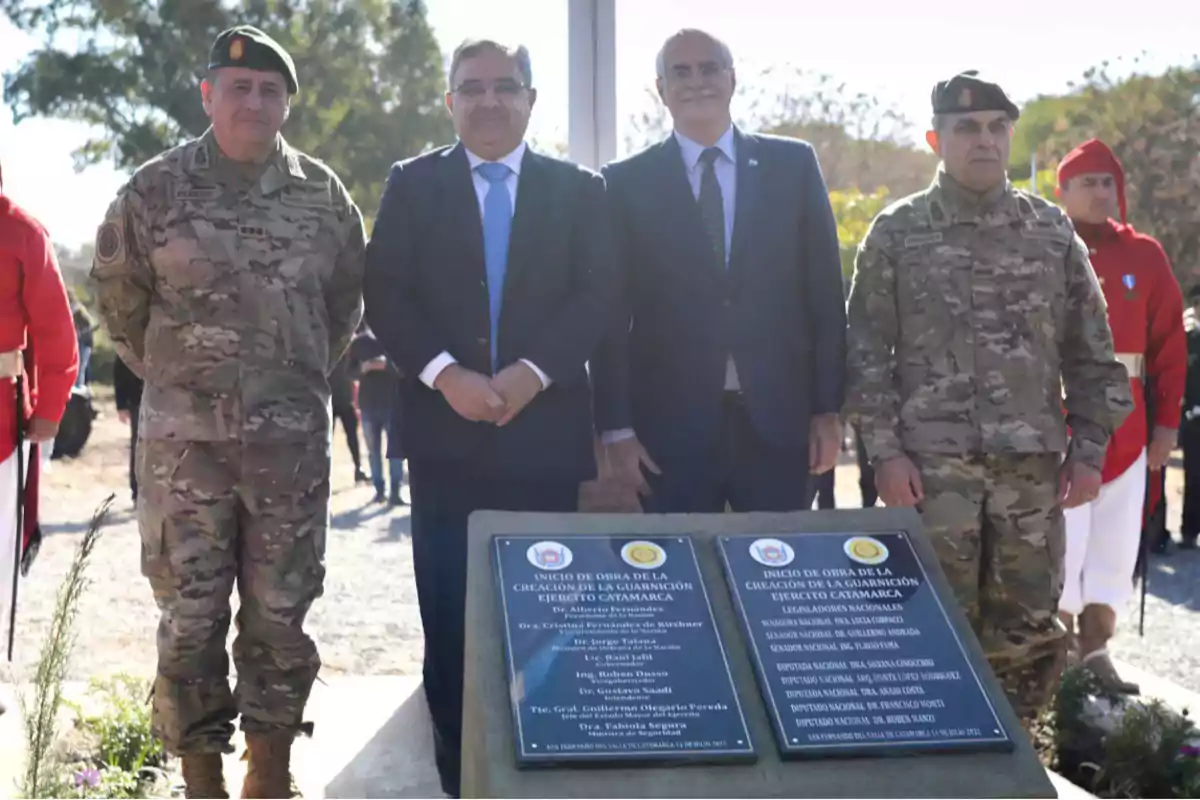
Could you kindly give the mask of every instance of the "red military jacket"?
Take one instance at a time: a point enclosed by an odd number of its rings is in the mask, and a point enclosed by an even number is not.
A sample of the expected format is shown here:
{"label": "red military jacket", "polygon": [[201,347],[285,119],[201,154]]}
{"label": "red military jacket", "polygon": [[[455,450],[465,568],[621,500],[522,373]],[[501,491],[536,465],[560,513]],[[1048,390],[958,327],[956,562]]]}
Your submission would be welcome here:
{"label": "red military jacket", "polygon": [[[25,367],[24,419],[41,418],[58,422],[63,415],[79,366],[77,338],[66,290],[49,235],[39,223],[0,193],[0,358],[20,350]],[[0,461],[7,459],[15,449],[17,422],[16,394],[11,378],[0,378]]]}
{"label": "red military jacket", "polygon": [[[1147,445],[1150,424],[1178,429],[1187,371],[1187,342],[1183,324],[1183,301],[1181,291],[1162,246],[1153,238],[1137,232],[1133,228],[1110,219],[1103,224],[1075,223],[1078,232],[1088,246],[1090,258],[1104,293],[1116,353],[1129,371],[1136,408],[1113,434],[1107,450],[1102,479],[1106,484],[1123,474],[1136,460]],[[1153,377],[1155,412],[1154,420],[1147,419],[1144,381]]]}

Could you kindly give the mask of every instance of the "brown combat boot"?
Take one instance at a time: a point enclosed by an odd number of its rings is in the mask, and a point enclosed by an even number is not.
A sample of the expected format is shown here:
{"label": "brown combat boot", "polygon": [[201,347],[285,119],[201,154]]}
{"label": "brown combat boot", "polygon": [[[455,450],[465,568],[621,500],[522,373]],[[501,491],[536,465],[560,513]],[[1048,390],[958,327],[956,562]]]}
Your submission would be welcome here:
{"label": "brown combat boot", "polygon": [[290,753],[294,737],[290,732],[271,734],[246,734],[248,766],[241,794],[241,798],[292,798],[301,796],[290,773]]}
{"label": "brown combat boot", "polygon": [[224,778],[221,753],[197,753],[182,755],[182,772],[185,784],[185,798],[229,798]]}

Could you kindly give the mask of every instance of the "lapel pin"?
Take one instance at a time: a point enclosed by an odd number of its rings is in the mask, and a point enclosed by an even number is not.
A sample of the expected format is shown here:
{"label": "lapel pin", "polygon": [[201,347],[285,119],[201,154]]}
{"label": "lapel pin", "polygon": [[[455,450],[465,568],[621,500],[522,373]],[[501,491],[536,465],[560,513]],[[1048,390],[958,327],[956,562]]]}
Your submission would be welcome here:
{"label": "lapel pin", "polygon": [[748,161],[748,166],[754,167],[753,166],[758,166],[758,161],[754,158],[750,158]]}

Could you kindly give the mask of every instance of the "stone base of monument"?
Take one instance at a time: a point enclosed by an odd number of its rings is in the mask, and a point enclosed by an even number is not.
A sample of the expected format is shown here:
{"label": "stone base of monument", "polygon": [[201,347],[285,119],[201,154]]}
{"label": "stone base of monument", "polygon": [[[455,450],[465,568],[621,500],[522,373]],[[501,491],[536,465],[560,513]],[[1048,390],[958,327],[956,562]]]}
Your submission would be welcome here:
{"label": "stone base of monument", "polygon": [[914,510],[867,509],[774,514],[675,515],[475,513],[470,519],[464,692],[462,797],[1057,797],[1056,793],[953,598]]}

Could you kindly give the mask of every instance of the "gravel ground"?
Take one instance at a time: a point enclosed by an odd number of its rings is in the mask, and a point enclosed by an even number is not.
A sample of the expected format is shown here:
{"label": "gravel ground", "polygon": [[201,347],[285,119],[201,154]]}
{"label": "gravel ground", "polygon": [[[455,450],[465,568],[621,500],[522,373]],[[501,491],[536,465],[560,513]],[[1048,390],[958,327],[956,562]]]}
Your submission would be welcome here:
{"label": "gravel ground", "polygon": [[1181,460],[1175,458],[1176,466],[1167,473],[1168,528],[1177,537],[1165,556],[1150,556],[1150,569],[1146,589],[1144,636],[1139,636],[1140,586],[1119,620],[1119,630],[1110,647],[1114,657],[1196,692],[1200,692],[1200,564],[1200,550],[1179,550],[1177,546],[1182,504],[1182,481]]}
{"label": "gravel ground", "polygon": [[[107,396],[98,397],[101,415],[85,453],[77,460],[54,463],[43,489],[43,527],[47,536],[30,578],[23,582],[14,670],[18,680],[28,677],[47,627],[58,586],[93,511],[110,492],[118,495],[88,571],[92,585],[82,603],[71,679],[84,679],[120,671],[150,677],[155,669],[154,630],[158,615],[145,579],[140,576],[138,535],[126,483],[127,429],[119,423]],[[334,529],[328,538],[326,591],[312,609],[307,627],[319,645],[326,675],[416,674],[421,670],[421,627],[413,583],[408,510],[370,506],[371,488],[352,485],[352,470],[342,434],[335,438]],[[1113,643],[1114,656],[1176,683],[1200,691],[1200,631],[1200,551],[1172,551],[1168,556],[1152,556],[1144,638],[1137,633],[1137,596],[1122,617],[1120,633]],[[856,507],[860,501],[855,465],[848,459],[837,469],[836,490],[839,507]],[[1169,528],[1178,532],[1182,475],[1177,462],[1168,475]]]}
{"label": "gravel ground", "polygon": [[[30,676],[53,610],[56,592],[93,513],[111,492],[117,494],[87,572],[91,585],[81,603],[70,679],[81,680],[122,671],[149,678],[154,674],[157,612],[148,584],[139,571],[139,539],[126,476],[128,429],[119,422],[107,396],[99,397],[100,415],[84,453],[77,460],[53,462],[42,491],[43,545],[29,577],[22,581],[13,677],[22,681]],[[323,676],[346,674],[371,675],[419,673],[422,653],[420,620],[412,576],[408,509],[372,505],[373,488],[353,485],[353,469],[340,431],[335,440],[333,528],[328,538],[326,592],[313,606],[305,627],[316,640],[324,663]]]}

